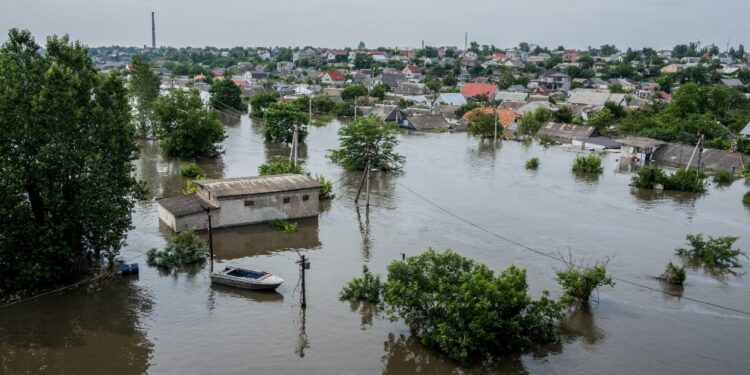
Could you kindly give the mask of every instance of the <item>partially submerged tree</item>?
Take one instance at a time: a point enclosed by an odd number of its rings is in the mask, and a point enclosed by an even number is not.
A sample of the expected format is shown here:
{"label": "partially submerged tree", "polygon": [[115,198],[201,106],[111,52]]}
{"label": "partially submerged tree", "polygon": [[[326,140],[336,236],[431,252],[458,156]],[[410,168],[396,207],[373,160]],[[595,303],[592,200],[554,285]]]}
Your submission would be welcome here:
{"label": "partially submerged tree", "polygon": [[333,150],[329,150],[328,157],[335,163],[347,170],[364,170],[368,155],[371,159],[371,167],[383,170],[396,170],[401,168],[405,160],[403,156],[395,152],[394,148],[398,143],[397,135],[398,129],[396,125],[388,124],[376,117],[369,116],[360,118],[338,129],[340,148]]}
{"label": "partially submerged tree", "polygon": [[599,174],[603,172],[602,159],[598,156],[594,154],[592,154],[585,156],[576,156],[571,170],[575,173],[582,173]]}
{"label": "partially submerged tree", "polygon": [[217,144],[226,137],[223,126],[218,117],[217,113],[204,109],[202,102],[196,91],[186,92],[179,90],[172,90],[166,95],[161,97],[154,103],[153,112],[162,151],[168,155],[187,158],[199,158],[212,156],[216,152]]}
{"label": "partially submerged tree", "polygon": [[212,107],[218,110],[233,110],[243,112],[248,108],[242,101],[241,95],[242,93],[240,88],[230,79],[224,79],[222,80],[215,80],[209,91],[211,93],[210,104]]}
{"label": "partially submerged tree", "polygon": [[267,109],[264,114],[263,131],[265,140],[280,143],[292,143],[295,126],[298,128],[298,142],[303,144],[307,134],[307,123],[309,122],[308,115],[289,103],[273,103]]}
{"label": "partially submerged tree", "polygon": [[278,162],[267,163],[261,164],[258,168],[258,172],[260,176],[283,174],[291,173],[294,174],[303,174],[304,172],[303,168],[299,165],[295,165],[286,161],[280,161]]}
{"label": "partially submerged tree", "polygon": [[683,285],[686,278],[686,273],[684,267],[679,267],[675,265],[671,262],[669,262],[665,269],[664,273],[658,278],[671,284],[676,285]]}
{"label": "partially submerged tree", "polygon": [[158,98],[161,81],[158,75],[151,70],[151,65],[146,61],[137,55],[132,58],[132,69],[129,80],[128,89],[130,96],[134,99],[136,112],[134,118],[138,126],[138,131],[139,135],[145,138],[153,137],[156,134],[151,112],[154,101]]}
{"label": "partially submerged tree", "polygon": [[250,102],[251,116],[253,117],[262,118],[265,111],[270,105],[278,101],[278,95],[275,93],[261,93],[255,95],[250,98]]}
{"label": "partially submerged tree", "polygon": [[607,274],[607,262],[602,262],[591,264],[586,264],[582,262],[576,262],[571,253],[569,258],[563,260],[565,264],[564,268],[556,271],[556,275],[559,282],[563,289],[563,295],[560,300],[561,303],[568,306],[588,306],[592,293],[602,286],[614,286],[614,282]]}
{"label": "partially submerged tree", "polygon": [[382,283],[379,275],[373,275],[365,265],[363,268],[363,277],[353,279],[340,291],[340,298],[345,300],[360,301],[371,303],[380,303]]}
{"label": "partially submerged tree", "polygon": [[183,269],[185,267],[204,262],[205,258],[205,254],[208,250],[206,243],[199,238],[195,232],[191,231],[182,231],[170,239],[163,250],[151,249],[147,252],[147,263],[151,266],[158,267],[167,271]]}
{"label": "partially submerged tree", "polygon": [[471,113],[471,116],[467,115],[468,119],[467,130],[471,135],[479,136],[483,139],[495,137],[495,130],[502,136],[502,125],[498,124],[497,113],[489,113],[478,111],[474,113]]}
{"label": "partially submerged tree", "polygon": [[741,256],[748,257],[745,253],[738,249],[731,248],[740,237],[722,236],[715,238],[708,235],[708,241],[704,239],[702,234],[688,234],[686,237],[688,248],[677,248],[676,254],[690,258],[699,261],[708,266],[731,267],[741,267],[738,258]]}
{"label": "partially submerged tree", "polygon": [[0,300],[7,293],[22,289],[31,290],[78,278],[88,272],[92,264],[103,258],[112,260],[123,246],[126,233],[131,229],[131,214],[136,200],[144,195],[144,187],[136,180],[132,163],[138,156],[138,147],[135,141],[136,129],[130,118],[130,109],[126,88],[114,74],[100,75],[89,57],[86,47],[65,37],[49,36],[44,54],[29,32],[12,29],[0,50],[0,154],[0,195],[0,276]]}

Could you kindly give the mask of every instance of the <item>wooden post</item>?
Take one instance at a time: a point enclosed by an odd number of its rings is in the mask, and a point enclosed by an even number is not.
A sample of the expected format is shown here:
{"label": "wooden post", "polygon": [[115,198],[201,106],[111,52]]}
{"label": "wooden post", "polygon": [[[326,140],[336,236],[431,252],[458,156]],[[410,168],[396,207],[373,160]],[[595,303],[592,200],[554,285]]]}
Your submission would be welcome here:
{"label": "wooden post", "polygon": [[307,263],[305,255],[301,255],[301,260],[300,264],[301,268],[301,306],[304,310],[306,307],[306,290],[305,273],[306,263]]}
{"label": "wooden post", "polygon": [[354,201],[357,203],[364,183],[367,175],[366,174],[370,167],[370,153],[368,152],[365,166],[365,170],[360,182],[357,194]]}
{"label": "wooden post", "polygon": [[210,206],[206,207],[201,206],[206,212],[208,216],[208,224],[209,240],[210,262],[210,271],[212,274],[213,270],[213,263],[214,253],[213,249],[212,232],[212,227],[211,208]]}
{"label": "wooden post", "polygon": [[370,176],[370,166],[369,159],[368,157],[367,170],[365,171],[366,175],[365,174],[366,182],[366,206],[369,210],[370,196],[370,179],[369,174]]}

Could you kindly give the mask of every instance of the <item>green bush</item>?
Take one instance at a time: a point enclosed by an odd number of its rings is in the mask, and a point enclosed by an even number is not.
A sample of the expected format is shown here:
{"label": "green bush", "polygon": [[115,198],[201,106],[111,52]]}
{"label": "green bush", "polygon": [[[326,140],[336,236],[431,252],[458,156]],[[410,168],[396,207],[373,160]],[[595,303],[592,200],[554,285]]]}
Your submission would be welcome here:
{"label": "green bush", "polygon": [[511,266],[497,276],[487,267],[450,251],[439,252],[429,249],[424,254],[401,261],[394,261],[388,267],[388,278],[383,287],[383,300],[386,313],[393,319],[402,318],[424,344],[440,350],[454,360],[464,362],[477,357],[488,357],[495,354],[525,349],[537,343],[550,342],[557,339],[557,331],[553,323],[562,316],[561,306],[549,298],[546,290],[539,300],[533,300],[528,294],[528,287],[525,270]]}
{"label": "green bush", "polygon": [[296,166],[292,163],[284,161],[276,162],[261,164],[258,168],[258,172],[260,176],[283,174],[291,173],[292,174],[304,174],[303,168],[299,165]]}
{"label": "green bush", "polygon": [[644,166],[640,168],[635,176],[631,177],[632,185],[638,188],[645,188],[654,189],[656,185],[661,184],[665,190],[671,190],[700,193],[705,192],[706,188],[704,179],[705,175],[696,171],[692,170],[685,171],[684,169],[677,170],[674,174],[668,175],[661,169],[657,167]]}
{"label": "green bush", "polygon": [[657,184],[663,184],[666,178],[666,176],[663,170],[657,167],[644,166],[644,167],[639,168],[637,174],[632,177],[632,185],[638,188],[643,188],[654,189]]}
{"label": "green bush", "polygon": [[730,171],[722,170],[717,172],[716,172],[713,177],[713,182],[719,185],[727,185],[731,183],[733,179],[732,173]]}
{"label": "green bush", "polygon": [[193,264],[202,263],[205,259],[205,254],[208,250],[206,243],[201,240],[194,231],[182,231],[169,240],[167,244],[163,250],[152,249],[147,252],[147,261],[148,265],[158,267],[166,270],[179,269]]}
{"label": "green bush", "polygon": [[204,176],[202,169],[195,163],[183,163],[180,167],[180,172],[181,176],[188,178],[193,179]]}
{"label": "green bush", "polygon": [[270,223],[270,224],[273,229],[283,231],[283,232],[288,234],[297,232],[298,228],[298,223],[291,223],[287,221],[283,220],[275,220]]}
{"label": "green bush", "polygon": [[572,171],[576,173],[593,173],[598,174],[603,172],[602,159],[598,156],[594,154],[591,154],[587,156],[576,156],[572,167]]}
{"label": "green bush", "polygon": [[732,267],[742,267],[738,260],[739,255],[747,257],[745,253],[737,249],[732,249],[733,244],[738,240],[738,237],[727,236],[723,236],[715,238],[709,236],[707,241],[703,239],[703,234],[688,234],[686,237],[688,248],[680,248],[676,249],[676,254],[697,260],[709,266]]}
{"label": "green bush", "polygon": [[542,135],[538,137],[539,142],[541,145],[546,147],[547,146],[552,145],[556,143],[554,139],[551,136],[547,135]]}
{"label": "green bush", "polygon": [[535,157],[526,161],[525,168],[531,170],[537,170],[540,164],[540,162],[539,158]]}
{"label": "green bush", "polygon": [[334,197],[333,192],[333,185],[331,181],[326,179],[323,175],[316,175],[315,179],[321,184],[321,187],[319,197],[321,199],[330,199]]}
{"label": "green bush", "polygon": [[355,278],[348,283],[341,291],[340,296],[341,299],[357,301],[362,301],[372,303],[379,303],[380,301],[381,289],[382,285],[379,274],[376,276],[370,273],[366,265],[363,268],[363,276],[360,278]]}
{"label": "green bush", "polygon": [[750,191],[749,191],[745,193],[743,197],[743,203],[746,205],[750,205]]}
{"label": "green bush", "polygon": [[670,261],[664,272],[660,277],[662,279],[674,285],[683,285],[686,278],[686,273],[684,267],[679,267],[675,265]]}
{"label": "green bush", "polygon": [[566,268],[556,272],[557,278],[563,289],[563,295],[560,300],[561,303],[568,306],[579,305],[585,306],[589,304],[591,294],[601,286],[614,286],[612,279],[607,275],[606,264],[599,263],[592,266],[585,266],[574,264],[572,259],[566,263]]}

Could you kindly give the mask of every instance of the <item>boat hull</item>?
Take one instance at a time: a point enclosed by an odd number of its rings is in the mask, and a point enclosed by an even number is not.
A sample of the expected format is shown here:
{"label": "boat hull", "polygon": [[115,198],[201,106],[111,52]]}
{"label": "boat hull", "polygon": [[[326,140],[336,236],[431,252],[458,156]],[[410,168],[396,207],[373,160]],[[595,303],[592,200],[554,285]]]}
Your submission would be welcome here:
{"label": "boat hull", "polygon": [[259,273],[255,271],[246,270],[228,267],[223,271],[211,273],[211,282],[213,283],[225,285],[244,289],[255,290],[274,290],[280,286],[284,280],[277,276],[271,274],[267,274],[263,277],[256,279],[231,275],[230,272],[237,270]]}

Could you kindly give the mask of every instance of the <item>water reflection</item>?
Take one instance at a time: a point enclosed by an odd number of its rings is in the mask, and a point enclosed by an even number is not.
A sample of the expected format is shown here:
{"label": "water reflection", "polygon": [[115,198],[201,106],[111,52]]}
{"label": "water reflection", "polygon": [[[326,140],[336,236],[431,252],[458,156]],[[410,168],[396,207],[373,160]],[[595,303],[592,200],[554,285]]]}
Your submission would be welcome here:
{"label": "water reflection", "polygon": [[211,299],[216,295],[222,295],[238,299],[248,300],[254,302],[260,302],[281,303],[284,299],[283,295],[276,291],[259,291],[249,290],[218,284],[211,283],[210,289]]}
{"label": "water reflection", "polygon": [[350,301],[350,311],[354,313],[358,312],[361,316],[361,329],[365,330],[373,325],[373,318],[378,315],[380,311],[378,305],[370,303],[354,300]]}
{"label": "water reflection", "polygon": [[719,280],[723,281],[730,277],[740,277],[745,275],[745,272],[738,270],[740,269],[719,265],[710,265],[699,259],[693,257],[683,256],[679,256],[681,259],[684,267],[694,271],[703,270],[707,274]]}
{"label": "water reflection", "polygon": [[596,326],[592,312],[588,306],[584,306],[574,310],[565,317],[561,323],[560,327],[564,340],[568,342],[572,342],[576,340],[580,337],[585,345],[589,346],[593,346],[603,341],[605,338],[604,332]]}
{"label": "water reflection", "polygon": [[[289,161],[292,156],[293,149],[290,144],[277,143],[271,142],[265,142],[265,159],[266,163],[285,161]],[[305,143],[300,143],[298,147],[298,163],[304,163],[308,158],[308,145]]]}
{"label": "water reflection", "polygon": [[299,356],[300,358],[304,358],[305,354],[304,351],[310,347],[309,340],[306,331],[306,309],[300,307],[300,310],[297,321],[296,320],[295,325],[298,329],[298,337],[297,344],[295,348],[295,354]]}
{"label": "water reflection", "polygon": [[[280,251],[300,249],[315,249],[321,246],[318,227],[318,217],[292,220],[298,224],[297,232],[288,234],[274,229],[267,224],[261,224],[227,228],[218,228],[213,231],[214,254],[217,258],[228,260],[261,255],[269,255]],[[208,233],[205,231],[198,233],[205,241],[208,237]]]}
{"label": "water reflection", "polygon": [[100,284],[78,289],[59,295],[50,296],[26,302],[0,311],[0,372],[9,374],[34,373],[45,370],[51,373],[68,373],[75,374],[94,373],[123,374],[144,373],[148,368],[154,346],[147,339],[141,322],[144,316],[151,312],[153,303],[150,296],[145,293],[131,280],[118,278],[104,281]]}
{"label": "water reflection", "polygon": [[[369,216],[370,212],[369,207],[365,207],[363,210],[358,204],[356,210],[359,227],[360,232],[362,236],[362,242],[363,240],[362,249],[363,257],[364,261],[368,261],[370,257],[371,242],[370,237],[370,220]],[[362,209],[364,212],[364,223],[363,221],[361,213]]]}

